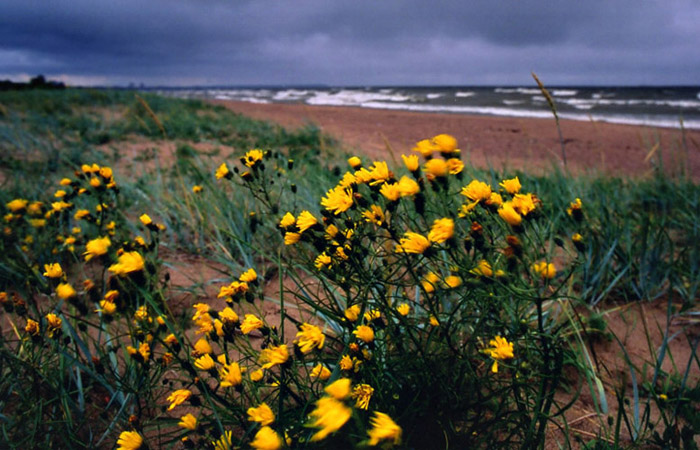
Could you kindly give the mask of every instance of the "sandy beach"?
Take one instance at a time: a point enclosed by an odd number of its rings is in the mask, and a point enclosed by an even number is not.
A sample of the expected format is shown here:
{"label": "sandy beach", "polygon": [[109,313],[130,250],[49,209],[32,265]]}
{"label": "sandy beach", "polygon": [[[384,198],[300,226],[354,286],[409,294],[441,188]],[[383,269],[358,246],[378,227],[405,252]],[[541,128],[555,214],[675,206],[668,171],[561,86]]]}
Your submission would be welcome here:
{"label": "sandy beach", "polygon": [[[313,106],[302,104],[263,104],[224,100],[213,102],[250,117],[272,121],[291,129],[312,123],[320,127],[322,131],[339,139],[346,151],[375,158],[391,159],[392,151],[398,159],[400,154],[409,152],[417,141],[442,133],[450,134],[458,138],[464,159],[479,167],[504,167],[510,170],[542,171],[551,169],[555,165],[562,166],[561,147],[554,119],[515,118],[414,112],[351,107]],[[696,181],[700,180],[700,131],[649,127],[593,122],[562,120],[560,124],[564,140],[568,168],[575,173],[592,172],[619,175],[643,176],[652,172],[655,165],[662,164],[668,174],[675,175],[683,171]]]}

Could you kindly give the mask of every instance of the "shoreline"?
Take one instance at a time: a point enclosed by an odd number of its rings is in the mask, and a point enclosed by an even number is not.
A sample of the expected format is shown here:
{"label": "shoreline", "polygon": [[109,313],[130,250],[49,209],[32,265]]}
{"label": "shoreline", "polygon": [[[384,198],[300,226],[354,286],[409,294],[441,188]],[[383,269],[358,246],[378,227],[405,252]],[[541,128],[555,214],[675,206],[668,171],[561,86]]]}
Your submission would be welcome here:
{"label": "shoreline", "polygon": [[[409,153],[417,141],[442,133],[452,134],[458,140],[464,161],[481,168],[491,167],[538,172],[549,170],[554,166],[562,167],[561,147],[554,119],[507,117],[446,113],[421,112],[341,106],[329,106],[283,103],[255,103],[231,100],[207,100],[210,102],[256,119],[272,121],[290,130],[313,123],[324,132],[338,139],[344,150],[377,159],[391,159],[393,154],[400,162],[400,155]],[[575,173],[594,172],[611,175],[643,176],[653,171],[653,164],[662,164],[666,173],[677,176],[683,169],[690,179],[700,180],[700,130],[690,130],[562,119],[560,123],[569,170]]]}

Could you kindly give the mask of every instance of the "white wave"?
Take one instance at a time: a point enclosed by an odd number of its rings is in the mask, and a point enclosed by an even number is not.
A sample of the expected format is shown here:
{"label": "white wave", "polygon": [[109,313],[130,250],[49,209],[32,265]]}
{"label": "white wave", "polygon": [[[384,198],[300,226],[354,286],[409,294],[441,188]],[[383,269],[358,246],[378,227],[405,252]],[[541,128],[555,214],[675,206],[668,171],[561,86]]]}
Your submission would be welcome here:
{"label": "white wave", "polygon": [[[461,92],[463,91],[459,91],[455,93],[455,97],[462,97],[460,98],[470,97],[475,95],[475,92],[471,91]],[[699,95],[700,97],[700,94],[698,94]]]}
{"label": "white wave", "polygon": [[552,89],[551,94],[554,96],[559,96],[564,97],[573,96],[579,93],[578,92],[577,90],[556,89]]}
{"label": "white wave", "polygon": [[583,103],[579,104],[573,104],[572,106],[577,109],[582,110],[589,110],[595,107],[595,105],[594,104],[590,104]]}
{"label": "white wave", "polygon": [[496,93],[501,93],[508,94],[517,92],[518,91],[514,88],[495,88],[494,91]]}
{"label": "white wave", "polygon": [[309,91],[305,90],[300,90],[291,89],[287,90],[281,91],[276,92],[272,98],[272,100],[277,101],[282,101],[299,100],[303,98],[304,96],[308,95]]}
{"label": "white wave", "polygon": [[430,93],[426,95],[427,100],[428,99],[436,99],[441,97],[445,94],[441,93]]}
{"label": "white wave", "polygon": [[512,106],[513,105],[523,104],[525,102],[521,100],[503,100],[502,102],[506,105]]}
{"label": "white wave", "polygon": [[235,100],[247,102],[253,103],[266,104],[272,103],[269,100],[256,97],[239,97]]}
{"label": "white wave", "polygon": [[359,106],[368,102],[403,102],[413,100],[408,96],[396,94],[384,94],[377,92],[372,92],[353,90],[342,90],[337,92],[318,91],[311,97],[306,100],[306,103],[313,105]]}
{"label": "white wave", "polygon": [[[454,113],[485,115],[524,118],[537,118],[548,119],[553,117],[551,112],[547,111],[517,109],[502,107],[487,107],[465,106],[418,104],[408,104],[373,102],[366,102],[358,106],[366,108],[400,110],[421,112]],[[579,121],[594,121],[643,126],[670,128],[680,128],[680,121],[678,120],[656,117],[643,117],[616,115],[594,115],[579,113],[559,113],[560,118]],[[687,129],[700,129],[700,120],[684,121],[683,126]]]}
{"label": "white wave", "polygon": [[541,93],[540,89],[530,88],[524,88],[521,87],[517,88],[495,88],[494,91],[496,93],[510,94],[515,93],[526,95],[532,95]]}

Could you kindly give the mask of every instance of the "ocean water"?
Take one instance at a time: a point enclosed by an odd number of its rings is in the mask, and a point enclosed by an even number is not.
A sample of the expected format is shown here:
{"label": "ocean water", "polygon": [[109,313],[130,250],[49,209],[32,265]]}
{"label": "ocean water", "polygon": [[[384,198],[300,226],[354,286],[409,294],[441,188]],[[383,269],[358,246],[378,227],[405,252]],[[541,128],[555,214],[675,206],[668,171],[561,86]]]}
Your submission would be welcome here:
{"label": "ocean water", "polygon": [[[159,88],[151,90],[164,95],[189,98],[235,100],[259,103],[303,103],[311,105],[326,105],[441,113],[468,114],[514,117],[553,118],[543,93],[536,87],[352,87],[292,88],[286,87],[264,88],[231,88],[221,87]],[[583,121],[596,121],[657,127],[700,129],[700,86],[689,87],[548,87],[561,118]]]}

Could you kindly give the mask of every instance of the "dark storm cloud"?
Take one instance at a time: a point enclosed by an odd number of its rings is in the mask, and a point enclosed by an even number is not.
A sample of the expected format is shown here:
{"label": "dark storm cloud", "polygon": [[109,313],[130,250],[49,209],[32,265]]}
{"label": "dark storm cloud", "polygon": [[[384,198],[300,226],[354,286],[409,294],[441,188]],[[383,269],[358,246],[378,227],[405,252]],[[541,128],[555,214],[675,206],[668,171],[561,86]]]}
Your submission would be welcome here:
{"label": "dark storm cloud", "polygon": [[530,84],[530,70],[535,70],[551,84],[612,83],[699,83],[700,63],[696,50],[700,47],[700,5],[691,1],[654,2],[593,0],[578,2],[548,0],[528,1],[371,1],[333,2],[325,0],[301,1],[128,0],[111,2],[82,1],[18,1],[0,4],[0,76],[41,73],[112,83],[137,82],[175,84],[288,84],[311,83],[344,84]]}

